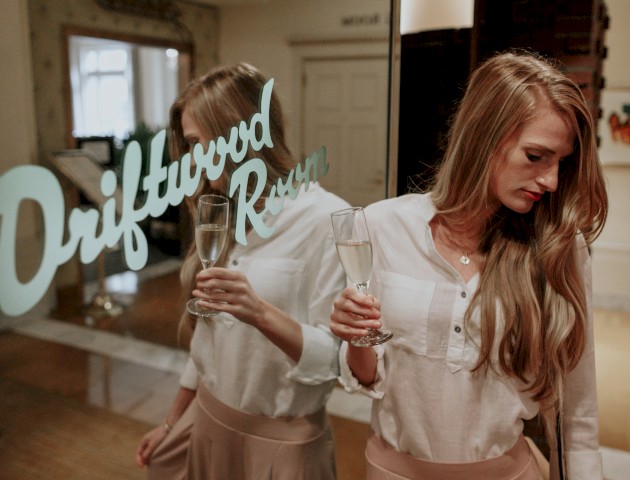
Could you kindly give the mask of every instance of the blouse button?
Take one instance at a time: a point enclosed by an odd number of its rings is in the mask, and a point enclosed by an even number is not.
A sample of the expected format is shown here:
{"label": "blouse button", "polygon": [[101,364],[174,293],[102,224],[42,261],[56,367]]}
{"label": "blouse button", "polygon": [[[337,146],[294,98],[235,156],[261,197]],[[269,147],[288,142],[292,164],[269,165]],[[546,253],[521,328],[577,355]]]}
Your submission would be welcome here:
{"label": "blouse button", "polygon": [[460,295],[461,295],[462,298],[466,298],[467,296],[466,292],[464,291],[462,291]]}
{"label": "blouse button", "polygon": [[234,259],[233,261],[232,259],[232,264],[233,266],[237,266],[238,264],[238,260]]}
{"label": "blouse button", "polygon": [[454,331],[455,329],[455,332],[459,334],[461,331],[461,327],[459,326],[455,326]]}

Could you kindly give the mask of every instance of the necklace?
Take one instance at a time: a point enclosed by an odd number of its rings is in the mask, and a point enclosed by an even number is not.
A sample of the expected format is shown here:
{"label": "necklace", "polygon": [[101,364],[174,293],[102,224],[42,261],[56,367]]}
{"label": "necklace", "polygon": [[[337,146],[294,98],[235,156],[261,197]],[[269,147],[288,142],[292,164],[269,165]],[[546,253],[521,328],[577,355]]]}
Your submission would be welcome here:
{"label": "necklace", "polygon": [[[460,263],[465,266],[469,265],[471,262],[471,257],[470,259],[471,251],[464,251],[459,259]],[[448,228],[443,224],[441,219],[438,216],[436,224],[442,227],[439,232],[443,238],[445,234],[444,229],[448,230]],[[454,246],[458,249],[462,247],[457,247],[455,243],[451,239],[441,242],[445,244],[450,244],[451,248]]]}

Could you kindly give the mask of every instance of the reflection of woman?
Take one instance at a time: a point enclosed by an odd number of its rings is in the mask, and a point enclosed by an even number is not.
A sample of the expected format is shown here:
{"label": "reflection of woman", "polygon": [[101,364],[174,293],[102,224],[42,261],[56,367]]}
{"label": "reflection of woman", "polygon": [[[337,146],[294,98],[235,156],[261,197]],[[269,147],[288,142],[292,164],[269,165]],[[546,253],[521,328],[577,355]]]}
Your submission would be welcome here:
{"label": "reflection of woman", "polygon": [[[191,343],[190,358],[181,379],[181,387],[163,426],[154,429],[143,438],[137,453],[137,463],[149,466],[150,479],[245,479],[254,478],[335,479],[334,445],[324,406],[338,375],[338,339],[331,334],[327,326],[334,295],[345,285],[345,277],[336,257],[329,216],[330,211],[346,207],[347,203],[312,183],[293,200],[285,198],[283,210],[277,215],[265,217],[265,224],[277,228],[272,236],[265,240],[252,231],[248,233],[246,246],[232,242],[223,261],[224,268],[216,267],[199,273],[199,260],[193,246],[182,268],[184,284],[195,285],[194,295],[209,301],[207,307],[223,312],[211,319],[196,322]],[[191,83],[171,108],[172,143],[176,159],[197,143],[206,146],[211,139],[228,134],[231,127],[249,119],[258,110],[259,95],[266,80],[250,65],[240,64],[232,67],[220,68]],[[272,95],[270,106],[270,130],[274,148],[250,153],[266,162],[269,187],[296,165],[285,144],[281,111],[276,95]],[[215,182],[205,182],[198,194],[211,190],[225,193],[235,166],[228,159],[225,174]],[[193,214],[196,201],[194,197],[188,202]]]}
{"label": "reflection of woman", "polygon": [[[590,113],[579,88],[552,66],[533,55],[505,53],[491,58],[473,74],[451,130],[447,152],[430,193],[407,195],[373,204],[366,209],[374,250],[374,297],[360,295],[348,287],[336,301],[330,329],[345,340],[379,326],[381,316],[395,337],[385,345],[363,349],[342,344],[342,380],[348,390],[362,390],[374,399],[371,425],[374,433],[367,445],[369,479],[537,479],[542,473],[522,435],[524,421],[541,413],[553,433],[556,413],[560,413],[566,467],[569,479],[601,479],[590,294],[591,288],[590,262],[587,247],[600,232],[607,214],[607,200]],[[551,460],[552,478],[557,478],[558,461]],[[552,457],[556,457],[555,436],[551,433]]]}

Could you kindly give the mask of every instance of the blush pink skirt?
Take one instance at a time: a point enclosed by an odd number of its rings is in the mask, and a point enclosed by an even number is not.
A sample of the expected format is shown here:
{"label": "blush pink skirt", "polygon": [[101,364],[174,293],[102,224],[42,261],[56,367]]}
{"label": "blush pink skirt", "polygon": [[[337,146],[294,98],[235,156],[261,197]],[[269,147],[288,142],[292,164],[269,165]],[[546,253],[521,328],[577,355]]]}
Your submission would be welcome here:
{"label": "blush pink skirt", "polygon": [[520,437],[515,446],[501,456],[483,461],[467,463],[440,463],[421,460],[396,450],[373,433],[368,440],[366,449],[367,469],[366,480],[519,480],[542,480],[543,477],[535,457],[524,437]]}
{"label": "blush pink skirt", "polygon": [[306,416],[277,418],[251,415],[234,409],[220,402],[209,393],[207,389],[200,387],[195,399],[151,457],[148,470],[148,480],[226,480],[230,479],[249,480],[335,480],[335,446],[327,414],[324,409]]}

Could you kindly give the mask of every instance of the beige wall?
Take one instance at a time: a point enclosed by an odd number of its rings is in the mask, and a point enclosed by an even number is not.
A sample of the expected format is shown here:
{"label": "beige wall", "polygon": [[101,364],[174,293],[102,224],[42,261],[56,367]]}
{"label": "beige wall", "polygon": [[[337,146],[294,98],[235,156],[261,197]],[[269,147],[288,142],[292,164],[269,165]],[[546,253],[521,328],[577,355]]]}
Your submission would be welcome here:
{"label": "beige wall", "polygon": [[[603,151],[601,157],[604,166],[610,202],[610,211],[608,221],[602,234],[593,247],[593,279],[594,301],[596,306],[630,310],[630,152],[628,159],[628,166],[620,166],[606,165],[607,159]],[[606,87],[611,89],[626,88],[630,91],[630,56],[627,51],[630,44],[630,3],[626,0],[605,0],[611,19],[610,28],[606,33],[606,42],[609,54],[604,63],[604,75],[606,82]]]}
{"label": "beige wall", "polygon": [[[30,58],[30,41],[27,5],[23,0],[5,0],[0,18],[0,62],[4,67],[4,74],[0,76],[0,137],[0,175],[16,165],[37,163],[38,157],[35,140],[36,136],[32,73]],[[39,246],[37,222],[37,212],[30,205],[26,205],[22,213],[22,219],[19,226],[16,240],[19,255],[16,259],[20,273],[26,278],[33,274],[37,267]],[[52,295],[47,295],[44,308],[52,303]],[[4,320],[0,318],[0,328]]]}

